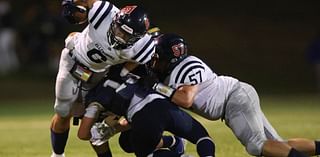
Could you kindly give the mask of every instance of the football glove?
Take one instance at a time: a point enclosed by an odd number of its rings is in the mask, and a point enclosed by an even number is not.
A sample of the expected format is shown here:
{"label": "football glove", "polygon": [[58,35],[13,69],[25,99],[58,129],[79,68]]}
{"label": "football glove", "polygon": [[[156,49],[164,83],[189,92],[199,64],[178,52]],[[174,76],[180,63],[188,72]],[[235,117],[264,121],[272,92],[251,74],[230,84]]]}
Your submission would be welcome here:
{"label": "football glove", "polygon": [[115,135],[117,132],[115,128],[111,127],[103,121],[102,122],[98,122],[93,125],[90,131],[91,133],[91,137],[90,142],[95,146],[99,146],[103,144],[108,141],[111,137]]}

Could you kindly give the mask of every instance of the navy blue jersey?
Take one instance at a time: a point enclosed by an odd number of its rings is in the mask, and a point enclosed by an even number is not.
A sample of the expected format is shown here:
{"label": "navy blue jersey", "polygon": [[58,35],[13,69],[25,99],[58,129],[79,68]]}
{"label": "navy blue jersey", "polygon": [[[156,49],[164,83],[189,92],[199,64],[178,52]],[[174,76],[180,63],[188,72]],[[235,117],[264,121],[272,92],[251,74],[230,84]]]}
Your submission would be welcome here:
{"label": "navy blue jersey", "polygon": [[[86,101],[87,103],[96,102],[100,103],[107,110],[121,116],[125,116],[130,123],[132,135],[131,135],[129,140],[126,140],[126,145],[132,146],[132,147],[137,157],[144,157],[153,152],[158,144],[164,131],[168,131],[178,136],[182,137],[195,144],[196,144],[201,140],[209,136],[205,128],[197,121],[188,114],[175,105],[168,99],[152,90],[144,87],[139,82],[137,77],[133,75],[129,75],[124,83],[120,84],[107,78],[106,80],[102,81],[93,89],[88,92]],[[210,147],[214,148],[214,144],[212,142]],[[209,152],[210,156],[215,152]]]}
{"label": "navy blue jersey", "polygon": [[126,116],[130,105],[135,106],[135,104],[140,102],[145,99],[149,97],[146,97],[151,94],[156,92],[152,90],[139,85],[138,80],[137,78],[131,77],[127,77],[125,81],[120,85],[119,83],[116,87],[111,85],[110,86],[110,81],[113,83],[118,83],[108,79],[110,77],[107,77],[107,78],[99,83],[96,87],[89,91],[86,97],[86,103],[87,105],[93,102],[97,102],[101,104],[104,108],[106,110],[122,116]]}

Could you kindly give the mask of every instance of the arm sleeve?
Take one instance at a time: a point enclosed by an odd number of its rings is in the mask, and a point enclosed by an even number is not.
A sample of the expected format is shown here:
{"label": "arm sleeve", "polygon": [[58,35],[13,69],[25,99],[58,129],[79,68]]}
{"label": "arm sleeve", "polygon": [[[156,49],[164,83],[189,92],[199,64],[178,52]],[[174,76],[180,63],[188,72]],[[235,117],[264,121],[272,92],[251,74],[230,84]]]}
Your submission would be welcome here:
{"label": "arm sleeve", "polygon": [[152,55],[155,51],[155,46],[153,38],[148,34],[146,34],[146,35],[134,44],[132,48],[123,51],[123,52],[122,56],[127,59],[131,60],[133,62],[140,64],[144,64],[151,60],[151,57]]}

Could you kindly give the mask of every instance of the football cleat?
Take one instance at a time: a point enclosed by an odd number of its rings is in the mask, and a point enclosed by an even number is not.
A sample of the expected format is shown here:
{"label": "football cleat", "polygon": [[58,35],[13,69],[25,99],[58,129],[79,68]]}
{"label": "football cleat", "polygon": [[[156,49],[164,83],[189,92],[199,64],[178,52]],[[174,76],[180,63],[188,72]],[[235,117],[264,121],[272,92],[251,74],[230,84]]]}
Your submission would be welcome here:
{"label": "football cleat", "polygon": [[63,154],[55,154],[53,151],[50,157],[65,157],[65,155]]}

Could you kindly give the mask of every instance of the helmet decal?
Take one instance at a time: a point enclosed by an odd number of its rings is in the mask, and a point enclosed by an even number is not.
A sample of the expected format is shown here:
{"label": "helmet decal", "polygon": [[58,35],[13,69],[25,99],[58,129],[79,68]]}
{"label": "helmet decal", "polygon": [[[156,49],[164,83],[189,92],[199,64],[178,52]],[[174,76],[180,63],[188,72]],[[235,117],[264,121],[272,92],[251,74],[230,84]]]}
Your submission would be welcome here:
{"label": "helmet decal", "polygon": [[179,44],[174,45],[171,47],[173,54],[175,57],[179,57],[185,53],[185,48],[183,43],[179,43]]}
{"label": "helmet decal", "polygon": [[121,28],[125,31],[130,34],[133,34],[133,29],[126,25],[127,24],[122,24],[124,25],[121,25]]}
{"label": "helmet decal", "polygon": [[121,9],[121,13],[127,14],[131,14],[131,12],[138,6],[134,5],[132,6],[125,6],[125,7]]}

